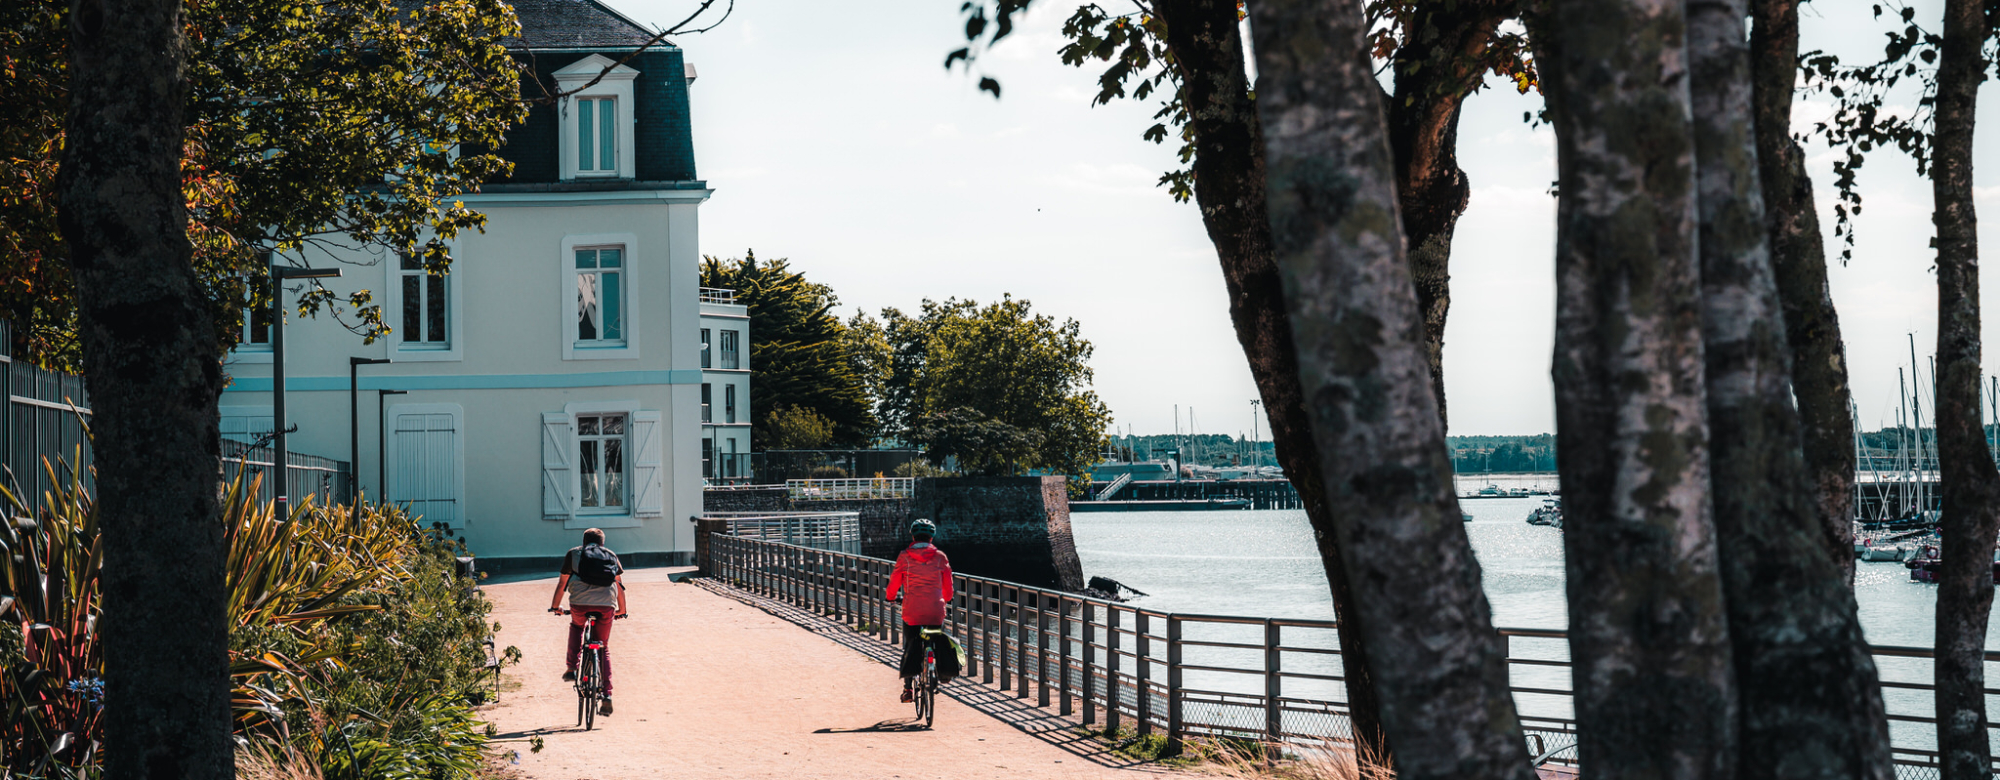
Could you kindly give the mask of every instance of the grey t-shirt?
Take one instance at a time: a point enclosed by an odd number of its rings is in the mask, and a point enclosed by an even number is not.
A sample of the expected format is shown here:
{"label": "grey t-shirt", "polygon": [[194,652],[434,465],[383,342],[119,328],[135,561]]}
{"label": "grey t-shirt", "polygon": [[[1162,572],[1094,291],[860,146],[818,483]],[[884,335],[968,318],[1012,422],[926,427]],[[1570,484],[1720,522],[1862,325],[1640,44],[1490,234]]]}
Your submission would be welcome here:
{"label": "grey t-shirt", "polygon": [[[614,581],[610,586],[593,586],[576,576],[571,576],[568,582],[569,603],[572,608],[581,606],[598,607],[616,607],[618,603],[617,592],[618,584]],[[575,575],[580,565],[580,556],[583,548],[579,546],[567,552],[560,573],[564,575]],[[613,574],[622,574],[623,569],[613,552]],[[604,548],[606,552],[610,552],[609,548]]]}

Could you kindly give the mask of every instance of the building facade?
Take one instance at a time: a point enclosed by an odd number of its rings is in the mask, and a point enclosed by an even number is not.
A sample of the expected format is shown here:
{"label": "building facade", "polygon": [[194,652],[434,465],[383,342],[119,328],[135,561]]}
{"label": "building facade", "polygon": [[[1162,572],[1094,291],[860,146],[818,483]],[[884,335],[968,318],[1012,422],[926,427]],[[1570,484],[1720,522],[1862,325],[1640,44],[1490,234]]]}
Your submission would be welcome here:
{"label": "building facade", "polygon": [[[652,32],[592,0],[523,0],[514,4],[524,30],[514,49],[531,63],[549,94],[575,91],[552,105],[538,104],[496,153],[515,163],[513,174],[461,199],[489,217],[484,232],[464,232],[452,243],[449,273],[430,275],[415,259],[367,255],[310,258],[314,266],[338,265],[344,276],[323,283],[338,294],[371,290],[393,332],[371,345],[327,316],[287,323],[287,419],[299,428],[287,438],[291,450],[346,459],[351,429],[360,435],[356,474],[364,493],[406,505],[429,521],[447,523],[481,559],[552,559],[576,544],[582,529],[596,526],[629,562],[682,562],[693,554],[693,516],[701,511],[703,423],[697,209],[712,193],[695,172],[688,101],[693,71],[676,47],[650,42]],[[224,436],[249,440],[272,428],[271,338],[253,320],[226,368],[233,379],[220,403]],[[349,357],[387,359],[389,364],[361,366],[358,398],[349,399]]]}
{"label": "building facade", "polygon": [[751,426],[750,406],[749,317],[746,307],[735,302],[733,290],[703,288],[700,301],[702,354],[701,359],[702,376],[701,395],[703,432],[702,453],[702,476],[707,484],[748,484],[752,479],[750,448]]}

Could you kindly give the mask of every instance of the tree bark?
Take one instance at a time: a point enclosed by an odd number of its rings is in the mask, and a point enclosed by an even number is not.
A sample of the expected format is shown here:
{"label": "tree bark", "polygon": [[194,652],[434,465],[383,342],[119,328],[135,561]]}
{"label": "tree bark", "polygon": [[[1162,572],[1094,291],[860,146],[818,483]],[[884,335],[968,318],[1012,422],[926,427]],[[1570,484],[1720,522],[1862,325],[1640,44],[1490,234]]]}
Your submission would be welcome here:
{"label": "tree bark", "polygon": [[1291,325],[1285,312],[1282,283],[1273,257],[1265,190],[1264,141],[1243,64],[1243,52],[1235,0],[1159,0],[1153,8],[1167,24],[1166,42],[1177,68],[1197,145],[1194,195],[1223,271],[1233,323],[1263,402],[1279,463],[1298,492],[1314,532],[1342,629],[1338,632],[1351,725],[1359,759],[1386,767],[1392,763],[1382,732],[1375,687],[1369,672],[1360,619],[1332,530],[1333,520],[1304,404]]}
{"label": "tree bark", "polygon": [[1544,88],[1557,132],[1560,194],[1557,252],[1558,311],[1553,371],[1558,416],[1558,466],[1564,491],[1566,568],[1580,761],[1594,778],[1730,778],[1734,760],[1735,698],[1710,501],[1698,261],[1696,254],[1695,174],[1683,6],[1674,0],[1553,0],[1538,33]]}
{"label": "tree bark", "polygon": [[[1485,76],[1478,59],[1501,22],[1513,15],[1516,4],[1511,0],[1464,0],[1454,3],[1417,3],[1414,40],[1395,54],[1394,91],[1386,103],[1389,141],[1393,152],[1408,259],[1424,327],[1425,347],[1441,421],[1448,423],[1442,352],[1449,305],[1449,264],[1455,227],[1469,200],[1469,181],[1456,160],[1456,142],[1463,101]],[[1437,60],[1450,60],[1447,68],[1434,65]],[[1410,67],[1414,59],[1426,67]]]}
{"label": "tree bark", "polygon": [[1770,252],[1792,357],[1794,395],[1803,429],[1805,460],[1813,483],[1817,514],[1826,551],[1851,583],[1853,575],[1852,529],[1854,482],[1857,467],[1850,391],[1839,320],[1830,296],[1824,248],[1810,180],[1803,167],[1804,153],[1790,136],[1794,90],[1798,69],[1798,0],[1753,0],[1751,39],[1752,99],[1759,172]]}
{"label": "tree bark", "polygon": [[224,547],[216,494],[218,423],[216,404],[222,385],[214,327],[193,267],[179,178],[187,79],[180,3],[173,0],[77,0],[71,12],[70,108],[58,184],[61,195],[59,221],[75,276],[86,381],[93,408],[92,434],[103,545],[103,638],[106,663],[105,772],[112,779],[228,778],[233,775],[223,563]]}
{"label": "tree bark", "polygon": [[1788,348],[1768,244],[1753,120],[1749,54],[1744,25],[1747,0],[1697,0],[1687,3],[1688,55],[1696,161],[1703,344],[1712,463],[1711,490],[1735,674],[1739,724],[1737,771],[1746,778],[1894,778],[1877,672],[1863,638],[1848,577],[1826,550],[1826,535],[1802,448],[1799,416],[1793,405]]}
{"label": "tree bark", "polygon": [[1972,171],[1976,97],[1987,65],[1982,50],[1986,28],[1980,0],[1946,0],[1938,74],[1931,164],[1939,300],[1937,353],[1936,420],[1943,511],[1940,517],[1942,559],[1938,581],[1934,668],[1942,780],[1988,778],[1991,760],[1985,702],[1983,652],[1994,593],[1993,566],[1996,532],[2000,532],[2000,479],[1982,431],[1980,407],[1981,335],[1976,221]]}
{"label": "tree bark", "polygon": [[1257,108],[1265,134],[1268,200],[1273,246],[1298,352],[1300,380],[1329,504],[1336,508],[1332,524],[1380,701],[1382,726],[1403,780],[1534,777],[1509,688],[1504,641],[1492,627],[1479,569],[1463,527],[1425,352],[1422,322],[1404,253],[1393,168],[1379,92],[1363,42],[1364,21],[1358,0],[1262,0],[1250,6],[1258,71]]}

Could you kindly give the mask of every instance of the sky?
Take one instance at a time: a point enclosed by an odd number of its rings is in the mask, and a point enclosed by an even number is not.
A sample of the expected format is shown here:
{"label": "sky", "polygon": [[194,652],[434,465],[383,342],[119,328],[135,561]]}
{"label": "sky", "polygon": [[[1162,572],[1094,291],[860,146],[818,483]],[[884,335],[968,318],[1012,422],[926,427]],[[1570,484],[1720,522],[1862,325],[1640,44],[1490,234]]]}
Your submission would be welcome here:
{"label": "sky", "polygon": [[[718,257],[788,258],[794,269],[835,289],[843,318],[859,310],[916,309],[924,299],[1023,297],[1040,313],[1077,321],[1093,346],[1094,388],[1112,411],[1117,433],[1197,432],[1269,436],[1250,401],[1258,396],[1231,325],[1217,258],[1193,204],[1177,203],[1154,181],[1178,164],[1174,147],[1142,140],[1158,102],[1127,100],[1091,107],[1099,67],[1069,68],[1059,61],[1060,23],[1076,2],[1040,0],[1012,36],[981,59],[976,70],[1001,81],[1002,99],[977,91],[975,77],[942,68],[945,53],[963,44],[958,0],[738,0],[732,15],[712,32],[675,39],[698,72],[691,105],[698,172],[716,192],[700,213],[700,251]],[[1521,121],[1542,102],[1497,80],[1467,102],[1461,124],[1459,156],[1473,190],[1454,243],[1445,371],[1453,434],[1534,434],[1555,429],[1549,369],[1554,327],[1555,160],[1553,131]],[[1834,266],[1829,272],[1863,429],[1895,420],[1898,366],[1909,371],[1912,333],[1927,382],[1936,335],[1930,189],[1905,156],[1878,152],[1858,177],[1865,198],[1852,262],[1840,266],[1833,236],[1832,154],[1817,144],[1807,150]],[[1879,56],[1885,24],[1869,19],[1867,3],[1808,3],[1802,23],[1805,50],[1823,49],[1853,61]],[[2000,150],[2000,129],[1979,132],[1975,170],[1979,209],[2000,221],[2000,176],[1976,165]],[[670,26],[697,5],[691,0],[607,0],[643,25]],[[1831,109],[1824,99],[1807,96],[1794,113],[1800,132]],[[1984,351],[1988,374],[2000,369],[2000,320],[1989,318]],[[1991,88],[1983,90],[1979,126],[1992,129],[2000,119]],[[1942,0],[1916,3],[1918,21],[1935,29]],[[1982,299],[2000,301],[2000,279],[1982,279]],[[1982,254],[2000,249],[1982,234]]]}

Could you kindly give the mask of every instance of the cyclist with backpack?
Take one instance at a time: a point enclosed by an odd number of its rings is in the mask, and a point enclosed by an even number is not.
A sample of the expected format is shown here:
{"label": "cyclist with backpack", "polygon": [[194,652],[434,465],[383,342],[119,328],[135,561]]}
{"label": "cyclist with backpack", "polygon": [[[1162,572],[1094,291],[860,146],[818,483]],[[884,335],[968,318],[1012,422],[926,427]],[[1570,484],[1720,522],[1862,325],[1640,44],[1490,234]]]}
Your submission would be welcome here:
{"label": "cyclist with backpack", "polygon": [[603,698],[599,713],[605,715],[612,714],[612,676],[608,648],[608,641],[614,619],[626,617],[625,589],[622,583],[622,567],[615,553],[604,545],[603,531],[594,528],[584,531],[582,545],[571,549],[565,555],[549,612],[560,614],[564,593],[568,593],[571,622],[568,639],[563,681],[575,681],[584,629],[591,614],[597,615],[591,639],[604,646],[602,661]]}
{"label": "cyclist with backpack", "polygon": [[[912,682],[924,665],[925,629],[942,629],[945,607],[953,596],[952,573],[947,556],[931,543],[937,531],[935,525],[930,519],[916,519],[910,529],[912,544],[898,556],[887,588],[886,599],[896,601],[900,591],[905,605],[902,610],[904,647],[900,668],[902,683],[901,702],[913,702]],[[956,674],[956,654],[948,650],[938,653],[941,662],[949,656],[950,670],[941,670],[940,676],[948,679]]]}

